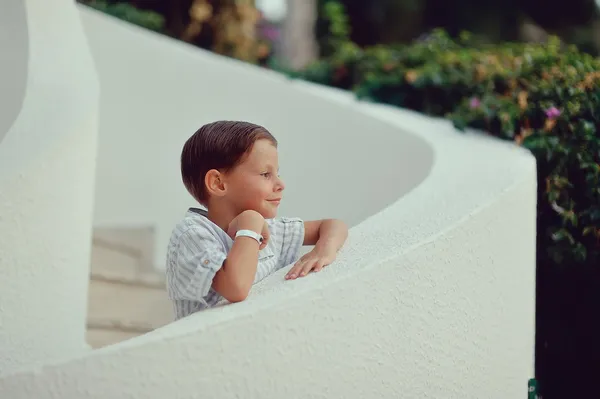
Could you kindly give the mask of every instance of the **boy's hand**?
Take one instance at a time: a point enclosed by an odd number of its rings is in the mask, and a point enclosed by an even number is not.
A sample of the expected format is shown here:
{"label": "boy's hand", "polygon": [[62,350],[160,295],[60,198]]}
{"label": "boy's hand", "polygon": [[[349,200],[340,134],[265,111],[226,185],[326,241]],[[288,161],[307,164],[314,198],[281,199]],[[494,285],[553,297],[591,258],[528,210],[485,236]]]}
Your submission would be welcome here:
{"label": "boy's hand", "polygon": [[315,247],[315,248],[300,258],[294,265],[286,275],[284,279],[294,279],[306,276],[310,271],[316,272],[320,271],[324,267],[332,263],[336,258],[336,251],[319,249]]}
{"label": "boy's hand", "polygon": [[259,250],[262,250],[267,244],[270,238],[270,234],[267,223],[261,214],[252,210],[248,210],[241,213],[231,221],[228,227],[227,233],[234,241],[237,231],[242,230],[251,230],[262,235],[264,241],[259,245]]}

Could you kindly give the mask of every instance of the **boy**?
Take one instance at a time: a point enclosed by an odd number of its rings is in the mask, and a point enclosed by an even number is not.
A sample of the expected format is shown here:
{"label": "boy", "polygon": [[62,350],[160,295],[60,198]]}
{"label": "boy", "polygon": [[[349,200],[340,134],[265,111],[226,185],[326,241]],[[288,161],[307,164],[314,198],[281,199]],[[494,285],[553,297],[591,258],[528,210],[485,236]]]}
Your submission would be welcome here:
{"label": "boy", "polygon": [[[286,279],[295,279],[320,270],[334,261],[337,253],[347,238],[348,229],[342,221],[330,219],[304,222],[297,218],[276,218],[284,187],[278,173],[277,141],[264,127],[247,122],[231,121],[218,121],[203,126],[185,142],[181,156],[181,171],[184,184],[190,194],[208,210],[191,208],[174,229],[169,244],[167,258],[167,288],[170,299],[174,301],[177,319],[213,306],[224,299],[230,302],[243,301],[248,295],[252,285],[281,268],[296,262],[287,274]],[[315,245],[314,249],[297,261],[301,245]]]}

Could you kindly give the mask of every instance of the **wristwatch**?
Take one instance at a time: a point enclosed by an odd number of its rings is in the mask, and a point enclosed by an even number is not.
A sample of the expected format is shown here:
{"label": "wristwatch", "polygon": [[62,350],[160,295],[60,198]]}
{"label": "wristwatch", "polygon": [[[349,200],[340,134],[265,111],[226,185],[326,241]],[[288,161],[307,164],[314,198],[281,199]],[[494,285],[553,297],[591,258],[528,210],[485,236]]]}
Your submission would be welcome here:
{"label": "wristwatch", "polygon": [[262,236],[254,231],[250,230],[238,230],[235,236],[236,238],[241,236],[246,237],[254,238],[260,245],[264,240]]}

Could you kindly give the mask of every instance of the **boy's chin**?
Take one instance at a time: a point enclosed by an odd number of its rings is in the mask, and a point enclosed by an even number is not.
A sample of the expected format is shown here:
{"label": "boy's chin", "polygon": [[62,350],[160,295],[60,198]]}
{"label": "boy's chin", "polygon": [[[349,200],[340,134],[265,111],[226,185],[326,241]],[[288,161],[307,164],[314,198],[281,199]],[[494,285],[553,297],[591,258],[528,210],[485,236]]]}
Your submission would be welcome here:
{"label": "boy's chin", "polygon": [[261,206],[263,207],[257,206],[259,207],[248,207],[244,209],[249,210],[253,210],[257,212],[262,215],[264,219],[271,219],[276,217],[278,212],[278,211],[277,207],[265,206]]}
{"label": "boy's chin", "polygon": [[263,217],[263,218],[268,219],[272,219],[276,217],[277,216],[277,212],[275,211],[269,211],[265,212],[260,212]]}
{"label": "boy's chin", "polygon": [[277,215],[277,209],[264,209],[264,208],[260,210],[257,211],[266,219],[271,219],[276,217]]}

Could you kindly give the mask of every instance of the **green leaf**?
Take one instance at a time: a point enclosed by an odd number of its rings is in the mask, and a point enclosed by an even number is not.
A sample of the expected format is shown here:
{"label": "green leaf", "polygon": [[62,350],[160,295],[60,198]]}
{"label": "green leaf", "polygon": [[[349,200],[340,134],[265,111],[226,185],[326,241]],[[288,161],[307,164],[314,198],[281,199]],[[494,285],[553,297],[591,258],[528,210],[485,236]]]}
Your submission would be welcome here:
{"label": "green leaf", "polygon": [[576,242],[575,241],[572,235],[565,229],[561,229],[552,234],[552,238],[555,242],[559,242],[567,240],[570,244],[574,244]]}

